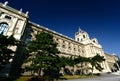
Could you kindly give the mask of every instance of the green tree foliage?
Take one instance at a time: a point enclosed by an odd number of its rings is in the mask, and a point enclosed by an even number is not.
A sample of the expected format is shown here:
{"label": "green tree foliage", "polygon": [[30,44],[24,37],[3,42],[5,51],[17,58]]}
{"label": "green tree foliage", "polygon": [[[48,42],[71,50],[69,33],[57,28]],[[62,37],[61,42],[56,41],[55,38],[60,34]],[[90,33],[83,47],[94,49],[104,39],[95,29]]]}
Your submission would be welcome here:
{"label": "green tree foliage", "polygon": [[46,76],[47,75],[51,75],[51,73],[59,73],[61,67],[63,67],[67,64],[61,61],[65,61],[65,58],[63,57],[59,57],[59,52],[57,48],[57,44],[53,39],[53,35],[49,33],[41,32],[41,33],[36,35],[35,38],[35,40],[30,41],[30,42],[27,47],[26,49],[27,57],[27,61],[25,62],[31,62],[31,65],[26,67],[28,68],[26,69],[29,69],[30,71],[30,69],[35,71],[36,70],[38,71],[36,72],[40,75],[41,74],[41,70],[43,70]]}
{"label": "green tree foliage", "polygon": [[120,60],[119,60],[114,63],[114,67],[117,68],[115,69],[120,71]]}
{"label": "green tree foliage", "polygon": [[12,36],[14,35],[12,35],[8,37],[9,36],[5,36],[1,34],[0,35],[0,68],[1,68],[6,64],[11,63],[9,61],[13,56],[11,55],[15,52],[8,47],[13,46],[14,46],[18,44],[18,41]]}
{"label": "green tree foliage", "polygon": [[85,64],[84,66],[85,63],[89,63],[89,58],[84,57],[80,56],[78,56],[78,57],[74,59],[75,64],[81,64],[81,68],[80,66],[81,70],[81,74],[83,74],[83,70],[87,68],[84,68]]}
{"label": "green tree foliage", "polygon": [[26,62],[32,63],[30,65],[25,68],[28,70],[37,71],[40,77],[41,71],[41,70],[44,71],[45,76],[46,75],[50,75],[54,74],[56,75],[55,73],[59,74],[61,67],[65,67],[66,65],[74,67],[75,64],[79,64],[80,62],[82,64],[86,62],[90,63],[92,66],[92,72],[94,67],[99,70],[102,70],[102,68],[100,64],[102,62],[105,60],[104,57],[97,54],[96,56],[89,58],[82,57],[80,56],[73,58],[72,56],[70,57],[59,56],[59,52],[57,48],[57,44],[53,39],[53,35],[49,33],[41,32],[41,33],[36,35],[34,40],[30,41],[31,42],[27,45],[26,50]]}
{"label": "green tree foliage", "polygon": [[89,58],[89,63],[91,64],[92,68],[91,67],[92,71],[93,74],[93,71],[94,66],[97,70],[102,71],[103,69],[100,64],[101,63],[104,61],[105,61],[104,56],[101,56],[98,54],[93,57]]}
{"label": "green tree foliage", "polygon": [[62,68],[60,67],[70,66],[74,66],[74,64],[75,66],[74,61],[72,57],[68,57],[60,56],[62,57],[57,57],[55,65],[56,64],[58,65],[56,66],[60,69]]}
{"label": "green tree foliage", "polygon": [[75,64],[87,62],[89,61],[89,59],[85,57],[79,56],[78,57],[74,59],[75,63]]}
{"label": "green tree foliage", "polygon": [[103,69],[100,64],[101,63],[104,61],[105,61],[104,56],[101,56],[97,54],[98,55],[96,55],[93,57],[88,58],[80,56],[78,56],[78,57],[74,59],[75,63],[75,64],[79,64],[80,62],[81,66],[81,69],[85,66],[82,64],[86,63],[90,63],[92,67],[91,66],[92,72],[93,74],[93,68],[95,68],[100,71],[104,70]]}

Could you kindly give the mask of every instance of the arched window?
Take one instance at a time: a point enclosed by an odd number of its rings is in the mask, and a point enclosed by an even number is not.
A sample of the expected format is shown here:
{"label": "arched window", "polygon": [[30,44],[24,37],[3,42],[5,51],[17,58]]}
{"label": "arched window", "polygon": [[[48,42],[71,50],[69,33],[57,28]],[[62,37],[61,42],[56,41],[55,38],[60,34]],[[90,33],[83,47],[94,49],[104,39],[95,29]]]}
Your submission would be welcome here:
{"label": "arched window", "polygon": [[31,35],[28,35],[25,41],[26,46],[30,41],[31,41],[32,37]]}
{"label": "arched window", "polygon": [[84,36],[83,34],[83,38],[86,38],[85,34]]}
{"label": "arched window", "polygon": [[79,41],[79,38],[77,38],[77,41]]}
{"label": "arched window", "polygon": [[6,23],[0,23],[0,34],[1,34],[5,35],[8,29],[8,24]]}

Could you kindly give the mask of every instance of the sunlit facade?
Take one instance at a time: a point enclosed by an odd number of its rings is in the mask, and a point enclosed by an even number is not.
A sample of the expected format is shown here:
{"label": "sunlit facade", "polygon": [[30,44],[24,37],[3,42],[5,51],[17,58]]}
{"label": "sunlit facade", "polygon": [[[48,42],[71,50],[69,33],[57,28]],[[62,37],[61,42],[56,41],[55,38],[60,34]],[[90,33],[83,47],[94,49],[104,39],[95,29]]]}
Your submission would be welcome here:
{"label": "sunlit facade", "polygon": [[[29,20],[28,12],[24,13],[23,14],[22,9],[18,10],[15,9],[8,6],[8,2],[3,3],[5,4],[1,3],[0,4],[0,34],[6,35],[8,36],[13,35],[17,40],[21,40],[25,45],[29,43],[30,40],[34,39],[34,36],[42,31],[48,32],[54,35],[54,39],[58,44],[58,46],[57,47],[60,52],[60,55],[67,57],[73,56],[75,57],[81,55],[79,56],[88,57],[92,57],[98,54],[105,57],[106,61],[100,64],[104,68],[102,72],[111,72],[110,63],[110,62],[108,63],[109,58],[108,57],[108,53],[106,56],[106,54],[96,38],[90,39],[88,33],[85,31],[79,28],[77,32],[75,34],[75,39],[73,39],[69,37],[56,32],[45,27],[37,24],[30,21]],[[17,63],[16,65],[20,65],[19,64],[23,57],[24,56],[22,46],[21,46],[17,48],[15,47],[11,48],[15,50],[17,49],[16,55],[17,55],[13,63]],[[90,70],[86,69],[85,71],[84,69],[84,73],[88,73],[91,72]],[[81,69],[76,66],[75,65],[74,71]],[[101,73],[98,70],[94,69],[94,73]],[[113,60],[112,63],[117,62],[115,61],[119,59],[111,59]],[[68,67],[69,68],[72,70],[74,68]],[[111,54],[109,57],[113,57]],[[16,66],[14,64],[12,65]],[[0,72],[2,72],[1,70]],[[85,65],[86,67],[86,64]]]}

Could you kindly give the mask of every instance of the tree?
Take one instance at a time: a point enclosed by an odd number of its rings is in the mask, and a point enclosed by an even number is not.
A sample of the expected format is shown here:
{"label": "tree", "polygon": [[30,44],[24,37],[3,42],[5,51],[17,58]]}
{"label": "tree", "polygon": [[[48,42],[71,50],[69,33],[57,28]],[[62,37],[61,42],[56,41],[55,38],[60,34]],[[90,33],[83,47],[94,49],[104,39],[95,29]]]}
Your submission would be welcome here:
{"label": "tree", "polygon": [[105,61],[104,56],[100,56],[99,54],[95,55],[94,57],[90,57],[89,59],[89,63],[90,63],[92,67],[91,66],[92,72],[93,74],[93,68],[95,67],[97,70],[102,71],[103,69],[100,64],[101,63],[104,61]]}
{"label": "tree", "polygon": [[79,56],[74,59],[75,64],[80,64],[81,66],[80,65],[81,73],[82,75],[83,73],[84,65],[82,64],[89,62],[89,59],[85,57]]}
{"label": "tree", "polygon": [[57,48],[57,44],[53,39],[53,35],[49,33],[41,32],[41,33],[36,35],[35,38],[35,40],[30,41],[30,42],[26,48],[27,62],[31,62],[30,66],[27,66],[27,69],[30,69],[35,71],[36,70],[40,77],[41,75],[41,71],[44,71],[44,75],[52,75],[49,73],[57,72],[55,73],[59,72],[60,68],[62,65],[60,65],[61,61],[59,55],[58,56],[59,52]]}
{"label": "tree", "polygon": [[117,70],[120,71],[120,60],[117,60],[114,64],[115,69],[116,67],[116,72]]}
{"label": "tree", "polygon": [[8,47],[13,46],[14,46],[18,44],[18,41],[12,36],[14,35],[12,35],[8,37],[9,36],[5,36],[1,34],[0,35],[0,69],[4,68],[5,65],[9,63],[10,63],[10,59],[14,58],[13,57],[13,55],[12,54],[16,52],[14,51]]}

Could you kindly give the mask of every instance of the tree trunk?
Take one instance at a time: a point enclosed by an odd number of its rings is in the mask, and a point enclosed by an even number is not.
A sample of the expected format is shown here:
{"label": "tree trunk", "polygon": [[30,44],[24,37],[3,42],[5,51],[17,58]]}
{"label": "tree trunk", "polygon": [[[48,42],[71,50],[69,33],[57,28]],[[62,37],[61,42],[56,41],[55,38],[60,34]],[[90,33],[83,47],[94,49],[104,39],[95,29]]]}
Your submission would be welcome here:
{"label": "tree trunk", "polygon": [[41,68],[39,68],[38,71],[38,76],[42,76],[41,73]]}

